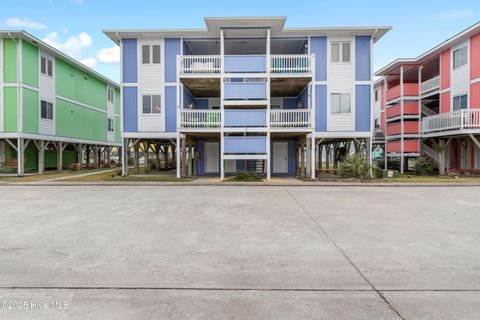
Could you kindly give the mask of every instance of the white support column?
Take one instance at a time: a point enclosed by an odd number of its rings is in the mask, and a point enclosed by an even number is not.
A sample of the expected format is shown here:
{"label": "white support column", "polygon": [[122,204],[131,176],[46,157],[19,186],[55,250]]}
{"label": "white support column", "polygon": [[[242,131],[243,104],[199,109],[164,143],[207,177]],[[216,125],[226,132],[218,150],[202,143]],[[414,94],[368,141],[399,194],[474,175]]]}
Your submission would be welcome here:
{"label": "white support column", "polygon": [[58,142],[56,145],[57,153],[57,172],[62,172],[63,162],[63,144],[62,142]]}
{"label": "white support column", "polygon": [[181,141],[180,136],[180,132],[177,131],[176,144],[176,166],[176,174],[177,178],[180,178],[181,176],[181,167],[180,163],[181,159],[180,152],[180,145]]}
{"label": "white support column", "polygon": [[122,176],[127,176],[128,174],[128,164],[129,158],[128,160],[129,150],[129,139],[124,139],[126,138],[122,139],[122,154],[123,152],[122,159],[122,163],[121,161],[122,169]]}
{"label": "white support column", "polygon": [[41,139],[38,143],[38,174],[43,174],[44,172],[44,160],[45,142],[42,140]]}
{"label": "white support column", "polygon": [[311,139],[310,146],[311,144],[311,150],[310,157],[311,155],[310,166],[311,166],[310,171],[310,177],[311,179],[315,179],[316,175],[316,172],[315,167],[316,169],[315,157],[316,151],[315,136],[313,132],[310,137],[307,139]]}
{"label": "white support column", "polygon": [[271,144],[270,121],[271,101],[270,86],[271,88],[270,78],[270,71],[271,67],[270,66],[271,60],[270,56],[271,52],[271,44],[270,42],[271,30],[267,28],[266,47],[266,65],[267,71],[266,69],[267,79],[266,87],[267,105],[266,116],[267,126],[266,149],[267,160],[266,161],[266,166],[267,180],[271,180],[271,165],[272,161],[271,156]]}
{"label": "white support column", "polygon": [[311,151],[312,147],[311,142],[311,137],[312,136],[308,135],[306,137],[306,152],[305,157],[306,155],[305,177],[311,177]]}
{"label": "white support column", "polygon": [[24,174],[24,139],[22,138],[18,138],[17,141],[17,172],[18,176],[23,176]]}
{"label": "white support column", "polygon": [[225,138],[224,129],[224,113],[225,115],[224,108],[224,31],[222,28],[220,31],[220,46],[221,62],[220,85],[220,103],[221,115],[220,138],[220,178],[223,182],[225,176],[224,167],[225,163],[224,162],[224,136]]}
{"label": "white support column", "polygon": [[403,174],[404,170],[404,119],[403,121],[404,115],[404,68],[402,65],[400,68],[400,109],[401,121],[400,119],[401,130],[401,134],[400,145],[401,149],[400,166],[400,173]]}

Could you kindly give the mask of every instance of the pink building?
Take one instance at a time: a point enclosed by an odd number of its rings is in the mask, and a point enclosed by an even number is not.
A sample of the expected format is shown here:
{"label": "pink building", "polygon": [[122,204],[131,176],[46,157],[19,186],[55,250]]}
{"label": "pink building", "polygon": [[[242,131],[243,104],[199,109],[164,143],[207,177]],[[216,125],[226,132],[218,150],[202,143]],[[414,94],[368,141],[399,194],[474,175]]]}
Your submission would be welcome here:
{"label": "pink building", "polygon": [[460,173],[480,171],[480,22],[415,58],[397,59],[374,74],[382,78],[375,83],[375,102],[379,136],[383,135],[385,143],[385,158],[387,165],[394,158],[400,159],[400,171],[408,170],[420,156],[429,158],[438,165],[440,173],[444,174],[448,171],[455,171]]}

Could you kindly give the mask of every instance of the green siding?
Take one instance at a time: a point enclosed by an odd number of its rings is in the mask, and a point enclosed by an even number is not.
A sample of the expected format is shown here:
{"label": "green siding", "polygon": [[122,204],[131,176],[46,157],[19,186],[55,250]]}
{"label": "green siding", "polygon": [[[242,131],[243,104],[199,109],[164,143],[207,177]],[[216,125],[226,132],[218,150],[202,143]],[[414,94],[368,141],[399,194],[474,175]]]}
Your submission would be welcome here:
{"label": "green siding", "polygon": [[57,136],[100,141],[107,141],[107,117],[106,113],[97,111],[71,103],[64,101],[60,99],[56,99],[56,132]]}
{"label": "green siding", "polygon": [[[25,151],[25,172],[31,172],[38,171],[38,151],[35,146],[31,142],[27,147]],[[55,149],[50,149],[45,151],[44,158],[44,169],[56,169],[57,157]],[[64,167],[69,167],[71,164],[76,162],[76,152],[72,150],[63,150],[62,165]],[[5,157],[7,159],[16,159],[17,157],[16,153],[10,147],[6,148]]]}
{"label": "green siding", "polygon": [[117,143],[121,143],[121,120],[120,116],[115,116],[115,142]]}
{"label": "green siding", "polygon": [[55,72],[56,90],[56,94],[100,109],[107,110],[107,84],[89,74],[80,70],[60,59],[56,58]]}
{"label": "green siding", "polygon": [[38,48],[31,44],[23,40],[22,46],[23,77],[22,79],[23,83],[30,85],[30,86],[38,88],[39,79],[38,58]]}
{"label": "green siding", "polygon": [[38,92],[33,91],[28,89],[23,89],[23,132],[35,134],[39,133],[39,99]]}
{"label": "green siding", "polygon": [[38,170],[38,152],[36,148],[33,144],[33,142],[31,142],[27,147],[25,150],[25,169],[24,167],[25,172],[34,171]]}
{"label": "green siding", "polygon": [[120,99],[120,93],[119,89],[115,89],[115,113],[116,115],[120,115],[121,114]]}
{"label": "green siding", "polygon": [[3,78],[5,83],[13,83],[17,82],[17,50],[16,43],[12,39],[4,38],[3,41],[3,51],[4,73]]}
{"label": "green siding", "polygon": [[17,132],[17,88],[13,87],[4,87],[4,132]]}

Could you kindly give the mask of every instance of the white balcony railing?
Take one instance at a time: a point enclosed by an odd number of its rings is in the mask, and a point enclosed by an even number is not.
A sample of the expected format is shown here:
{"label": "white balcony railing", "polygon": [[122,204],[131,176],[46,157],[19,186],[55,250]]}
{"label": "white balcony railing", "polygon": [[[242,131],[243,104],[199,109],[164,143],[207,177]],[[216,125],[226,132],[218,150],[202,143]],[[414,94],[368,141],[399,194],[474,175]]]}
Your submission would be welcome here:
{"label": "white balcony railing", "polygon": [[310,117],[311,113],[310,110],[304,109],[300,110],[270,110],[270,127],[310,127]]}
{"label": "white balcony railing", "polygon": [[187,128],[211,128],[220,127],[221,123],[221,115],[220,110],[180,110],[180,126]]}
{"label": "white balcony railing", "polygon": [[185,55],[180,57],[180,74],[216,74],[221,72],[221,57],[218,55],[209,56],[205,55]]}
{"label": "white balcony railing", "polygon": [[422,123],[422,133],[426,134],[430,133],[461,130],[468,129],[480,129],[480,109],[474,109],[468,110],[464,109],[446,113],[444,113],[423,118]]}
{"label": "white balcony railing", "polygon": [[307,73],[311,72],[311,55],[307,54],[293,54],[289,55],[271,55],[270,72],[273,73]]}
{"label": "white balcony railing", "polygon": [[439,88],[440,84],[440,78],[441,77],[437,76],[421,83],[420,88],[420,92],[423,93],[434,90],[434,89]]}

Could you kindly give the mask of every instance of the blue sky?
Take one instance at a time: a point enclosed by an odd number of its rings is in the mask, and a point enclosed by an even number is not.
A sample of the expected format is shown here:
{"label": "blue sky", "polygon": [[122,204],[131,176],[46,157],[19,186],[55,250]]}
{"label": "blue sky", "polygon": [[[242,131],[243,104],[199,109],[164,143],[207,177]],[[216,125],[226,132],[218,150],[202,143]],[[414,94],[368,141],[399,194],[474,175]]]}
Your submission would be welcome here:
{"label": "blue sky", "polygon": [[398,57],[415,57],[427,50],[480,20],[480,0],[434,1],[424,0],[393,2],[371,0],[367,1],[329,1],[317,0],[271,1],[253,0],[229,1],[169,0],[171,1],[119,0],[115,1],[99,0],[6,0],[0,15],[0,29],[24,29],[41,39],[45,39],[50,43],[116,81],[119,81],[118,52],[114,48],[114,44],[102,33],[101,29],[158,28],[204,28],[203,16],[288,16],[286,26],[295,27],[345,26],[390,25],[394,28],[376,44],[374,60],[376,70]]}

